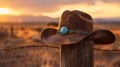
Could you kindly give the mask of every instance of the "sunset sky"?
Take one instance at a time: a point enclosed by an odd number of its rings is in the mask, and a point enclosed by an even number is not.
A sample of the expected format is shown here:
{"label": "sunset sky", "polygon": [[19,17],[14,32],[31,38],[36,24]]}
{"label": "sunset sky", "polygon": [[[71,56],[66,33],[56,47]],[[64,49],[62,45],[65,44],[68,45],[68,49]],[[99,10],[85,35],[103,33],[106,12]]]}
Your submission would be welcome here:
{"label": "sunset sky", "polygon": [[5,21],[6,17],[9,18],[6,16],[16,16],[14,17],[22,16],[20,17],[25,16],[34,16],[32,17],[42,16],[40,15],[45,16],[51,17],[53,18],[60,17],[60,16],[64,10],[79,10],[89,13],[94,18],[120,18],[120,0],[0,0],[0,18],[3,18],[1,19],[0,20],[1,21]]}

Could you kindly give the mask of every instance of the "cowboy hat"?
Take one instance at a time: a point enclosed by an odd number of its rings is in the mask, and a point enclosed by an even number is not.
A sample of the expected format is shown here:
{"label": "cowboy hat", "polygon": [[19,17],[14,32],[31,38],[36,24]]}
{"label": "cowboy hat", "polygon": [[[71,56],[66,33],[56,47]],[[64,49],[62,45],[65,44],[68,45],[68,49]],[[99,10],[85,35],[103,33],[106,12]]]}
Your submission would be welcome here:
{"label": "cowboy hat", "polygon": [[108,30],[99,30],[93,31],[93,21],[92,17],[88,14],[81,11],[76,10],[72,11],[71,11],[68,10],[64,11],[61,17],[59,24],[58,29],[51,28],[47,28],[43,29],[42,33],[41,34],[41,40],[45,42],[45,43],[60,44],[72,44],[80,42],[86,40],[94,40],[92,41],[96,44],[109,44],[114,42],[115,41],[115,37],[113,33]]}

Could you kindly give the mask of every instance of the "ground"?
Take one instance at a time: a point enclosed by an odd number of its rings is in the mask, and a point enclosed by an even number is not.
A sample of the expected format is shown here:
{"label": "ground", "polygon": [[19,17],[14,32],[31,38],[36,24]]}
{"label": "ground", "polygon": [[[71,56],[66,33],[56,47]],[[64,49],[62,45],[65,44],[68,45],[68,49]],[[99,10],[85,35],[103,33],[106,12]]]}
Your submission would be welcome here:
{"label": "ground", "polygon": [[[56,48],[48,47],[34,47],[26,48],[11,50],[3,50],[1,49],[14,48],[23,46],[27,46],[40,45],[38,46],[45,45],[49,45],[47,44],[43,43],[40,39],[40,32],[43,27],[45,27],[45,25],[37,24],[33,25],[33,24],[28,25],[16,24],[18,25],[0,25],[0,33],[4,33],[3,32],[7,33],[7,37],[6,35],[0,35],[0,67],[60,67],[60,49]],[[105,51],[94,50],[94,67],[120,67],[120,51],[117,52]],[[94,25],[94,29],[108,29],[112,31],[116,36],[116,41],[112,44],[108,45],[104,45],[100,46],[101,45],[95,45],[94,49],[95,48],[104,49],[113,49],[120,50],[120,30],[119,23],[115,24],[116,23],[111,23],[107,24],[103,23],[95,23]],[[13,34],[12,34],[10,28],[12,26],[13,26],[14,32],[13,30]],[[51,45],[53,46],[59,47],[59,45]],[[11,35],[15,35],[13,36]],[[48,44],[50,45],[52,44]]]}

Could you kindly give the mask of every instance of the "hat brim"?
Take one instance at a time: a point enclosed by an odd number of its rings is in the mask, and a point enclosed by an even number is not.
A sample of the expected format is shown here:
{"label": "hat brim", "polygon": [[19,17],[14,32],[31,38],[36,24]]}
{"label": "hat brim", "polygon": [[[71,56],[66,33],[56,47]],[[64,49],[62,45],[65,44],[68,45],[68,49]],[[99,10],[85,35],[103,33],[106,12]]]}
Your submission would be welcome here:
{"label": "hat brim", "polygon": [[62,35],[58,33],[57,34],[57,29],[49,28],[47,28],[43,30],[41,34],[41,40],[45,42],[45,43],[54,44],[67,44],[65,45],[70,44],[72,44],[87,40],[93,40],[95,44],[109,44],[114,42],[115,41],[115,37],[113,33],[107,30],[97,30],[92,32],[87,35],[83,35],[73,34]]}

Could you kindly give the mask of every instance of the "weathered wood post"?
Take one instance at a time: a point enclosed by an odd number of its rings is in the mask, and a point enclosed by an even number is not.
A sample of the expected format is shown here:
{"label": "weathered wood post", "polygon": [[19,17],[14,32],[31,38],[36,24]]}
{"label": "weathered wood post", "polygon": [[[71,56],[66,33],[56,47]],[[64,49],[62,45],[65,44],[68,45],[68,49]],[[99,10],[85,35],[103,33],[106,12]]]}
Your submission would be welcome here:
{"label": "weathered wood post", "polygon": [[74,44],[66,45],[62,45],[61,48],[61,67],[93,67],[93,59],[94,61],[93,56],[94,56],[93,51],[93,41],[85,41],[83,42]]}
{"label": "weathered wood post", "polygon": [[13,26],[10,26],[10,36],[13,37],[14,37],[14,30]]}
{"label": "weathered wood post", "polygon": [[94,44],[106,44],[113,43],[115,41],[115,37],[113,33],[107,30],[99,30],[93,31],[93,21],[92,17],[88,14],[77,10],[72,11],[66,10],[68,11],[64,11],[61,17],[61,20],[60,20],[58,29],[51,28],[47,28],[42,31],[41,35],[41,39],[46,43],[59,44],[61,45],[61,52],[60,50],[61,54],[61,67],[93,67],[94,65],[93,66],[94,60],[94,55],[93,50],[94,52],[93,48]]}

